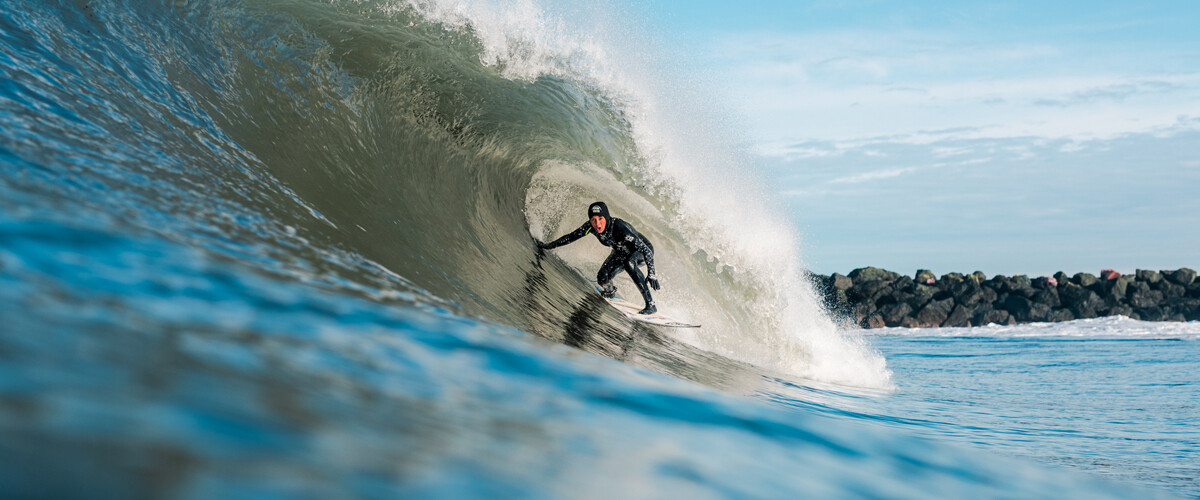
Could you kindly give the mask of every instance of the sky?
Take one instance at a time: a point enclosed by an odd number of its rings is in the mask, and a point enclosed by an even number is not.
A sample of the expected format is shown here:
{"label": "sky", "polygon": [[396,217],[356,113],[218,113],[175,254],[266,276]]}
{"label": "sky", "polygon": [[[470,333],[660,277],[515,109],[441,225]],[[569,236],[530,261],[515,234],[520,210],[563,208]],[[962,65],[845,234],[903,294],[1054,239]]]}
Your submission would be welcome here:
{"label": "sky", "polygon": [[664,38],[717,84],[727,107],[739,116],[755,162],[801,232],[805,265],[819,273],[845,272],[870,265],[910,274],[917,270],[1041,275],[1116,270],[1200,268],[1200,28],[1200,1],[983,2],[941,1],[758,1],[750,2],[653,0],[647,9]]}

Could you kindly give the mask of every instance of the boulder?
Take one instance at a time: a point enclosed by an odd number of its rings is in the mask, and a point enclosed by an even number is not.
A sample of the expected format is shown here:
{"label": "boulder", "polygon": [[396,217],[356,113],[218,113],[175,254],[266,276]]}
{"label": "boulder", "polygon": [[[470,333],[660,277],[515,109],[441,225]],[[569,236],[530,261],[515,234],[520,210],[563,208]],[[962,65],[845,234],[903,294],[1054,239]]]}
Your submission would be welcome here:
{"label": "boulder", "polygon": [[853,280],[848,277],[834,272],[829,281],[829,288],[836,290],[844,291],[853,286]]}
{"label": "boulder", "polygon": [[1158,306],[1153,306],[1151,307],[1134,307],[1134,313],[1138,315],[1140,320],[1147,321],[1163,321],[1169,318],[1164,309]]}
{"label": "boulder", "polygon": [[1113,307],[1109,310],[1109,315],[1114,316],[1119,316],[1132,317],[1133,313],[1133,308],[1127,304],[1120,304]]}
{"label": "boulder", "polygon": [[982,312],[977,312],[976,316],[972,319],[973,324],[980,325],[996,324],[1003,325],[1010,325],[1016,323],[1015,319],[1006,311],[993,309]]}
{"label": "boulder", "polygon": [[1168,300],[1185,297],[1187,293],[1187,288],[1184,286],[1179,284],[1163,281],[1167,285],[1161,290],[1166,300]]}
{"label": "boulder", "polygon": [[1059,271],[1059,272],[1055,273],[1053,277],[1055,278],[1059,286],[1063,286],[1070,281],[1070,277],[1063,272]]}
{"label": "boulder", "polygon": [[1074,315],[1079,319],[1094,318],[1100,316],[1101,311],[1105,306],[1103,300],[1096,294],[1090,290],[1084,290],[1081,295],[1069,308]]}
{"label": "boulder", "polygon": [[881,315],[877,314],[872,314],[865,320],[862,326],[866,328],[874,329],[883,328],[887,326]]}
{"label": "boulder", "polygon": [[912,307],[907,302],[899,302],[879,308],[879,313],[887,326],[900,326],[903,319],[909,316],[913,311]]}
{"label": "boulder", "polygon": [[1146,270],[1138,269],[1135,274],[1138,281],[1152,284],[1162,280],[1162,276],[1159,272],[1151,270]]}
{"label": "boulder", "polygon": [[942,326],[949,327],[965,327],[972,326],[970,321],[974,313],[973,310],[961,304],[957,304],[943,323]]}
{"label": "boulder", "polygon": [[1129,297],[1129,305],[1133,307],[1135,311],[1141,313],[1140,309],[1156,307],[1164,301],[1164,294],[1157,290],[1148,290],[1135,293]]}
{"label": "boulder", "polygon": [[1127,284],[1126,298],[1131,300],[1134,295],[1144,293],[1151,291],[1151,287],[1147,282],[1141,281],[1134,281]]}
{"label": "boulder", "polygon": [[1058,284],[1057,279],[1053,277],[1046,277],[1042,276],[1044,277],[1039,277],[1033,280],[1033,286],[1035,289],[1039,289],[1056,288]]}
{"label": "boulder", "polygon": [[1121,277],[1122,274],[1112,269],[1103,269],[1100,275],[1100,279],[1105,280],[1114,280]]}
{"label": "boulder", "polygon": [[918,310],[926,305],[937,293],[937,288],[920,284],[916,284],[912,290],[912,293],[907,300],[907,301],[914,310]]}
{"label": "boulder", "polygon": [[1200,281],[1195,281],[1187,287],[1187,297],[1200,298]]}
{"label": "boulder", "polygon": [[1163,271],[1162,273],[1167,280],[1175,284],[1186,287],[1192,284],[1195,280],[1197,276],[1197,272],[1188,268],[1182,268],[1174,271]]}
{"label": "boulder", "polygon": [[1097,277],[1089,273],[1080,272],[1076,274],[1071,278],[1071,282],[1076,284],[1084,288],[1090,287],[1096,284],[1098,280]]}
{"label": "boulder", "polygon": [[1019,289],[1027,289],[1032,288],[1033,284],[1031,279],[1026,275],[1014,275],[1012,278],[1014,288]]}
{"label": "boulder", "polygon": [[1052,309],[1047,315],[1046,321],[1051,322],[1060,322],[1071,321],[1075,319],[1074,315],[1070,310],[1062,308]]}
{"label": "boulder", "polygon": [[975,271],[975,272],[967,276],[967,279],[972,281],[977,284],[981,284],[987,280],[987,276],[983,272],[979,271]]}
{"label": "boulder", "polygon": [[852,315],[860,324],[868,317],[876,312],[876,309],[872,303],[868,302],[861,302],[853,305],[852,308]]}
{"label": "boulder", "polygon": [[1128,276],[1122,276],[1110,281],[1111,285],[1108,289],[1108,294],[1116,298],[1123,300],[1127,297],[1127,292],[1129,284],[1133,282],[1135,278]]}
{"label": "boulder", "polygon": [[947,287],[954,283],[960,282],[964,280],[964,275],[960,273],[948,273],[942,276],[938,283],[942,286]]}
{"label": "boulder", "polygon": [[927,285],[936,282],[937,278],[935,274],[928,270],[922,269],[918,270],[914,276],[914,281],[918,283]]}
{"label": "boulder", "polygon": [[880,280],[885,281],[890,281],[899,278],[899,274],[886,270],[873,267],[857,268],[850,272],[848,276],[856,283]]}
{"label": "boulder", "polygon": [[1049,313],[1051,309],[1048,305],[1034,302],[1029,299],[1016,295],[1010,295],[1006,302],[1005,307],[1016,320],[1023,323],[1044,321]]}
{"label": "boulder", "polygon": [[847,296],[853,302],[865,302],[873,299],[877,293],[888,285],[888,282],[883,280],[873,280],[860,282],[856,280],[854,285],[847,290]]}
{"label": "boulder", "polygon": [[1183,316],[1186,321],[1192,321],[1200,319],[1200,299],[1190,298],[1185,297],[1169,300],[1168,303],[1172,310],[1176,313]]}
{"label": "boulder", "polygon": [[1088,290],[1073,282],[1069,282],[1066,286],[1062,287],[1058,290],[1060,301],[1062,305],[1069,308],[1074,306],[1082,300],[1088,294],[1094,294],[1094,292]]}
{"label": "boulder", "polygon": [[932,300],[921,309],[915,317],[919,323],[927,325],[940,326],[945,322],[953,308],[955,301],[951,298],[947,298],[940,300]]}
{"label": "boulder", "polygon": [[1033,302],[1046,305],[1052,309],[1061,307],[1062,305],[1057,288],[1048,288],[1037,291],[1031,299]]}

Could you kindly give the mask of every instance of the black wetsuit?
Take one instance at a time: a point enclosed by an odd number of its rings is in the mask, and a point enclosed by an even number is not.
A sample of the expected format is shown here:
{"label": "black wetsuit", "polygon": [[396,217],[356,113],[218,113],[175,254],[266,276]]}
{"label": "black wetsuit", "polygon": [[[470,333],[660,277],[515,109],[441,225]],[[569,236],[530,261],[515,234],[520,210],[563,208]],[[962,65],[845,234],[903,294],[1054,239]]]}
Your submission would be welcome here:
{"label": "black wetsuit", "polygon": [[542,248],[551,249],[571,243],[590,233],[594,234],[600,243],[613,249],[598,271],[597,282],[603,287],[608,285],[617,272],[623,268],[633,281],[642,295],[648,308],[654,305],[647,282],[647,277],[641,273],[639,266],[644,263],[650,277],[655,277],[653,247],[651,243],[628,223],[618,218],[606,217],[608,222],[604,232],[599,234],[593,230],[589,222],[585,222],[578,229],[542,246]]}

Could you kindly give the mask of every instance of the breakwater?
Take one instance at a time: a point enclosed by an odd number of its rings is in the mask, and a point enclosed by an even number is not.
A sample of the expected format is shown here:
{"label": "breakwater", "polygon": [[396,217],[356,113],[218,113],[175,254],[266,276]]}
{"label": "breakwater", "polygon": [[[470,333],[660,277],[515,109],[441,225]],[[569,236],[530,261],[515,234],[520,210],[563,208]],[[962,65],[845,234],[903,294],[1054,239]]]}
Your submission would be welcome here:
{"label": "breakwater", "polygon": [[814,283],[832,312],[865,328],[900,327],[957,327],[1038,322],[1056,322],[1119,315],[1147,321],[1200,321],[1200,285],[1196,271],[1186,268],[1169,271],[1139,270],[1131,274],[1123,274],[1113,270],[1103,270],[1099,276],[1088,273],[1079,273],[1070,276],[1064,273],[1034,278],[1025,275],[988,277],[979,270],[971,274],[951,273],[939,277],[927,270],[920,270],[911,277],[879,268],[858,268],[846,275],[811,275]]}

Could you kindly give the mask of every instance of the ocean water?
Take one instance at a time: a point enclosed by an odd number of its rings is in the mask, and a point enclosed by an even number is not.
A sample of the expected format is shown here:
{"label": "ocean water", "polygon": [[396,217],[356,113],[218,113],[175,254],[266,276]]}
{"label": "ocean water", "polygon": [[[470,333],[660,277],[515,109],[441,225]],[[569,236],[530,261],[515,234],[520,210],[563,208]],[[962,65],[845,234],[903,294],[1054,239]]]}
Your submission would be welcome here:
{"label": "ocean water", "polygon": [[[1196,431],[1199,326],[1106,319],[1051,325],[953,330],[842,331],[818,304],[803,271],[797,236],[754,175],[718,106],[702,86],[684,84],[632,5],[558,2],[213,0],[209,1],[10,1],[0,5],[0,455],[0,495],[13,498],[1029,498],[1196,498],[1200,432]],[[601,198],[655,242],[664,289],[656,296],[663,311],[706,325],[686,332],[630,323],[592,294],[589,281],[605,250],[589,241],[538,254],[530,239],[556,237],[581,222],[584,207]]]}

